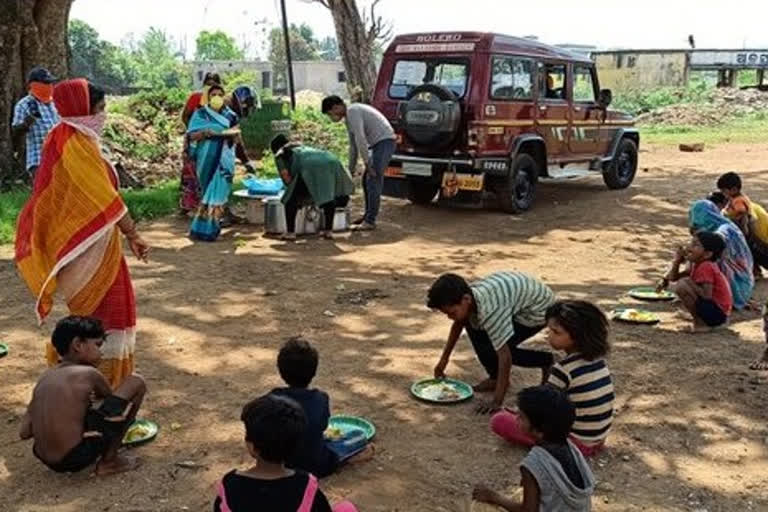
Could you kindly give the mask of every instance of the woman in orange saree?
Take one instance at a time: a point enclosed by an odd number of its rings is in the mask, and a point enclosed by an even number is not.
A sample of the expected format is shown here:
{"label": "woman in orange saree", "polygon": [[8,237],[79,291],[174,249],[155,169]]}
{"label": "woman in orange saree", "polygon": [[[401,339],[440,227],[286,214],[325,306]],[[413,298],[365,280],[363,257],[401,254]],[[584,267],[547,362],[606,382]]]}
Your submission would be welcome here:
{"label": "woman in orange saree", "polygon": [[[41,324],[51,311],[55,293],[64,298],[71,314],[99,318],[108,335],[102,347],[103,358],[99,368],[114,389],[134,370],[136,311],[134,292],[128,268],[122,252],[120,232],[125,236],[134,255],[145,262],[149,247],[139,235],[118,190],[118,177],[112,165],[103,156],[99,145],[105,118],[104,92],[80,78],[58,83],[54,91],[54,100],[61,113],[61,122],[51,130],[44,144],[41,164],[35,179],[32,194],[21,213],[18,222],[15,249],[15,259],[21,275],[37,299],[36,309],[38,320]],[[49,341],[46,350],[49,365],[57,364],[58,356]]]}

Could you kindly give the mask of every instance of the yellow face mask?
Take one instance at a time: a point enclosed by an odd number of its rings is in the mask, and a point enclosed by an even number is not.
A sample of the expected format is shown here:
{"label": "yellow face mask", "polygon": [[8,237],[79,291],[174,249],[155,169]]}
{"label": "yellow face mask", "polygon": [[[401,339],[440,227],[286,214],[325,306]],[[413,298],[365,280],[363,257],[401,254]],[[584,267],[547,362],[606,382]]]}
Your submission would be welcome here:
{"label": "yellow face mask", "polygon": [[214,110],[218,112],[219,111],[223,108],[225,101],[224,103],[224,98],[221,96],[214,96],[210,98],[209,102],[209,106]]}

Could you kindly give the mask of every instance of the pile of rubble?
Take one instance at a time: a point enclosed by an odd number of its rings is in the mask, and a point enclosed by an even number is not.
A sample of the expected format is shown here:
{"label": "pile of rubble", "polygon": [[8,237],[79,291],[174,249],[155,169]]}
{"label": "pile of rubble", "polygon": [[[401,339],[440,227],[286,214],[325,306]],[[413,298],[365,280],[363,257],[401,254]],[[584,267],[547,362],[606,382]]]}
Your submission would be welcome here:
{"label": "pile of rubble", "polygon": [[121,185],[136,188],[150,186],[179,177],[181,168],[181,154],[183,135],[180,133],[169,142],[165,142],[156,132],[152,125],[148,125],[128,116],[116,114],[109,114],[104,140],[105,151],[113,163],[121,172]]}
{"label": "pile of rubble", "polygon": [[762,92],[756,89],[718,89],[713,95],[711,101],[706,103],[687,103],[674,105],[657,109],[641,115],[637,119],[638,123],[643,125],[702,126],[712,126],[731,119],[763,113],[768,116],[768,92]]}

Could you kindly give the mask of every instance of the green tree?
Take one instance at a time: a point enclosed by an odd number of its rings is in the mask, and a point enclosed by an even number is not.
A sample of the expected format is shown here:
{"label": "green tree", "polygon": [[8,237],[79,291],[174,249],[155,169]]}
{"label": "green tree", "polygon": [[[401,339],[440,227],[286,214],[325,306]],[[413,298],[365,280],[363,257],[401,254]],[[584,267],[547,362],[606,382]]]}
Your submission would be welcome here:
{"label": "green tree", "polygon": [[[278,88],[287,86],[287,61],[285,53],[285,44],[282,30],[278,28],[274,28],[270,33],[270,52],[269,59],[273,66],[275,84]],[[317,50],[303,37],[300,27],[292,24],[289,30],[292,59],[295,61],[320,60]]]}
{"label": "green tree", "polygon": [[136,44],[136,48],[133,54],[137,64],[138,77],[137,86],[158,88],[163,87],[191,87],[191,74],[181,60],[183,56],[174,49],[174,41],[161,29],[151,27],[141,40]]}
{"label": "green tree", "polygon": [[302,38],[309,45],[314,48],[318,47],[317,46],[317,41],[315,38],[313,29],[307,23],[302,23],[300,26],[292,25],[290,30],[296,30]]}
{"label": "green tree", "polygon": [[241,60],[245,57],[243,51],[237,47],[235,40],[230,36],[221,30],[213,32],[203,30],[198,36],[196,40],[196,60]]}
{"label": "green tree", "polygon": [[127,85],[131,85],[137,80],[137,72],[136,65],[129,53],[123,49],[99,38],[98,32],[88,24],[80,20],[72,20],[69,26],[68,36],[71,59],[71,71],[74,76],[82,76],[99,85],[112,90]]}
{"label": "green tree", "polygon": [[323,60],[329,61],[338,60],[340,56],[339,48],[337,40],[333,37],[327,37],[317,42],[317,49],[320,56]]}

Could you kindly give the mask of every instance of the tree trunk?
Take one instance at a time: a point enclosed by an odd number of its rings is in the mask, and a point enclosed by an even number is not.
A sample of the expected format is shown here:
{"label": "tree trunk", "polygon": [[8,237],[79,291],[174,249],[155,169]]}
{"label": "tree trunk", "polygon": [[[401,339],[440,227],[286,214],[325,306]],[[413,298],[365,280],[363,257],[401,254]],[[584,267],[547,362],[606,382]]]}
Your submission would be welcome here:
{"label": "tree trunk", "polygon": [[45,67],[58,77],[67,77],[69,56],[67,37],[67,29],[72,0],[2,0],[3,5],[0,11],[0,69],[4,70],[0,76],[0,184],[8,178],[19,165],[23,165],[24,156],[20,155],[20,162],[14,161],[10,128],[15,102],[25,94],[25,76],[33,67],[40,66]]}
{"label": "tree trunk", "polygon": [[356,4],[356,0],[327,0],[327,5],[331,11],[333,18],[340,52],[345,69],[348,91],[352,100],[366,103],[370,103],[373,97],[376,80],[376,71],[373,48],[375,40],[375,34],[366,30],[365,24]]}

